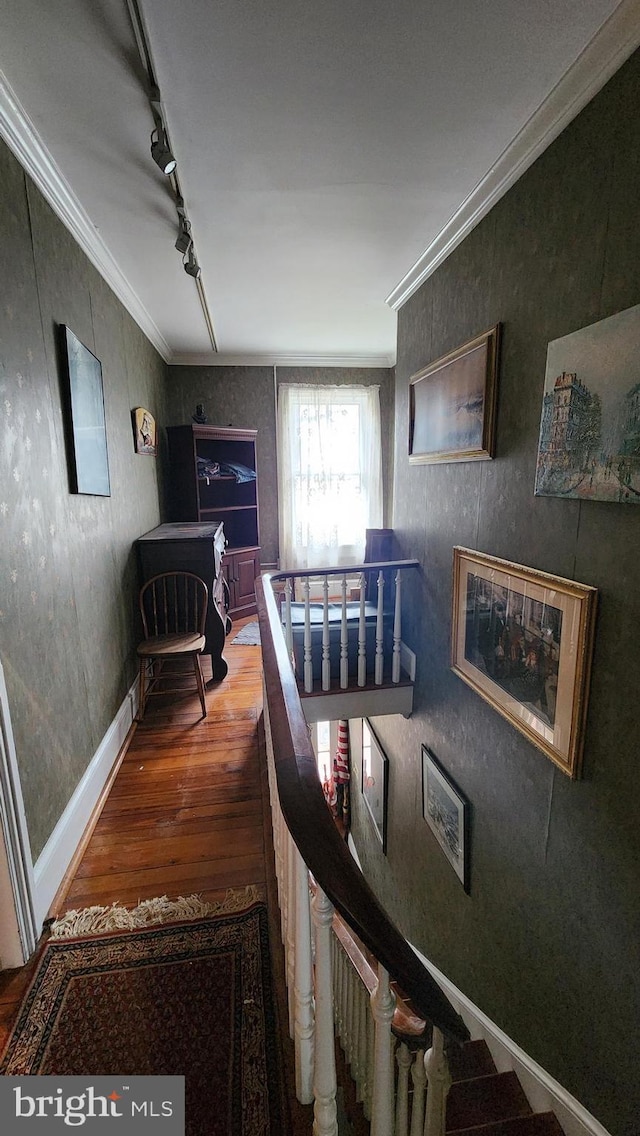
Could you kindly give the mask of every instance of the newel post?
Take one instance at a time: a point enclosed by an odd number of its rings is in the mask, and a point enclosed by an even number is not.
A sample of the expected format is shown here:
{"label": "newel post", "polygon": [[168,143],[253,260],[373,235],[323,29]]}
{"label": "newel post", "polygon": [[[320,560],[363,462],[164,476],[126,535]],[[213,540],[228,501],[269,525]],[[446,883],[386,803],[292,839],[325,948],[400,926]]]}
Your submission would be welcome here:
{"label": "newel post", "polygon": [[432,1045],[425,1055],[424,1061],[428,1086],[427,1093],[424,1136],[444,1136],[446,1119],[446,1106],[448,1093],[451,1086],[452,1080],[447,1060],[444,1051],[444,1039],[442,1033],[434,1025],[432,1040]]}

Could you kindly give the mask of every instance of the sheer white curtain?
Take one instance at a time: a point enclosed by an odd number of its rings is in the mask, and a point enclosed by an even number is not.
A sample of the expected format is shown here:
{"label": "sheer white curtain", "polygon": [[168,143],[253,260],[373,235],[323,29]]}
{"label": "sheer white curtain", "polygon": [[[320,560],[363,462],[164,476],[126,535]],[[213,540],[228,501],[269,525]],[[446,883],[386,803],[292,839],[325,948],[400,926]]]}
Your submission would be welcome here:
{"label": "sheer white curtain", "polygon": [[382,527],[382,473],[379,387],[320,386],[281,384],[278,393],[278,460],[279,464],[280,562],[283,569],[299,569],[353,564],[363,561],[366,527]]}

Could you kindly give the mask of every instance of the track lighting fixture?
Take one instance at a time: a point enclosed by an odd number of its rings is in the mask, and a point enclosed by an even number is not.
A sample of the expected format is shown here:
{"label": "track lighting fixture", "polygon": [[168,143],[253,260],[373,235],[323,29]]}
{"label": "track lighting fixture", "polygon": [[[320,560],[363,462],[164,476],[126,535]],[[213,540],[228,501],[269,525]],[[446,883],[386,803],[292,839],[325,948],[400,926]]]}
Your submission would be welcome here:
{"label": "track lighting fixture", "polygon": [[178,209],[179,215],[179,224],[178,235],[175,244],[175,248],[182,254],[187,252],[192,241],[191,232],[191,225],[187,218]]}
{"label": "track lighting fixture", "polygon": [[186,259],[183,258],[183,265],[186,273],[197,279],[201,273],[201,269],[196,258],[192,242],[190,242],[188,250],[188,255]]}
{"label": "track lighting fixture", "polygon": [[156,126],[151,135],[151,155],[156,163],[165,175],[170,175],[176,168],[177,163],[169,147],[165,130],[163,125],[160,121]]}

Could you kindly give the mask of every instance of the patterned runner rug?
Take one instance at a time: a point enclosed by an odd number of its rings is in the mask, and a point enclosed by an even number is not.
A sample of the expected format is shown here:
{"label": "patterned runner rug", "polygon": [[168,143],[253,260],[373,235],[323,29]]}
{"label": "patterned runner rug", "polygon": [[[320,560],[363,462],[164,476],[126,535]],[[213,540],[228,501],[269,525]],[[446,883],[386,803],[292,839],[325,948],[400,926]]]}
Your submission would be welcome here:
{"label": "patterned runner rug", "polygon": [[157,925],[134,931],[116,931],[89,938],[55,938],[48,941],[7,1048],[0,1072],[5,1075],[185,1074],[186,1080],[186,1130],[189,1136],[280,1136],[290,1130],[277,1033],[269,954],[266,906],[257,902],[248,909],[188,922]]}

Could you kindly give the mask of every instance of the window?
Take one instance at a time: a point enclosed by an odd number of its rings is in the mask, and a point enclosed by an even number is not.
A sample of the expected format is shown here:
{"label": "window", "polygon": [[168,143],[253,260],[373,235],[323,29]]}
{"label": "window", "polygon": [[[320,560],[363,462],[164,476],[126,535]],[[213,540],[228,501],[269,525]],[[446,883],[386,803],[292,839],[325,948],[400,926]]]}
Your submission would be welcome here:
{"label": "window", "polygon": [[283,569],[298,569],[346,565],[361,562],[364,556],[365,529],[382,525],[382,478],[379,387],[321,387],[308,385],[282,384],[279,389],[280,558]]}

